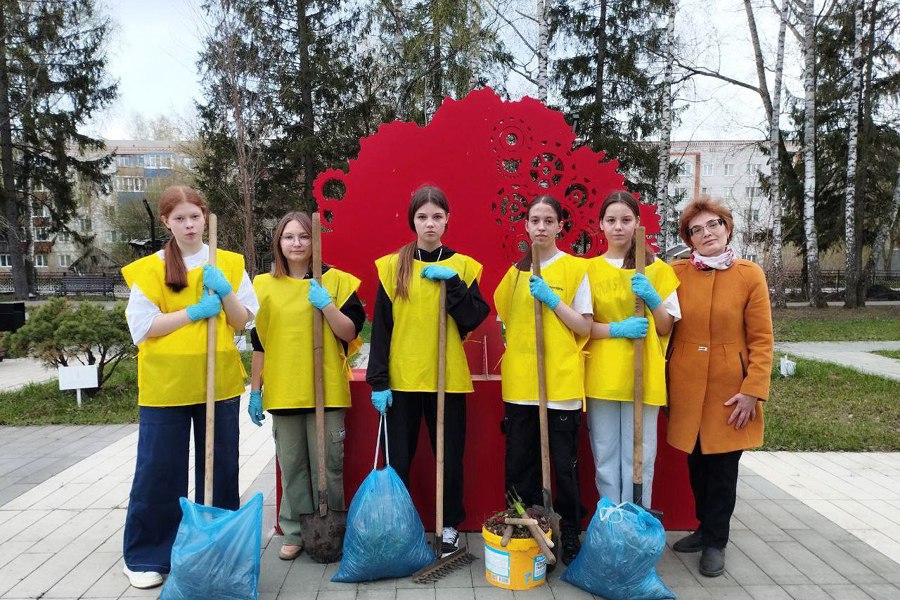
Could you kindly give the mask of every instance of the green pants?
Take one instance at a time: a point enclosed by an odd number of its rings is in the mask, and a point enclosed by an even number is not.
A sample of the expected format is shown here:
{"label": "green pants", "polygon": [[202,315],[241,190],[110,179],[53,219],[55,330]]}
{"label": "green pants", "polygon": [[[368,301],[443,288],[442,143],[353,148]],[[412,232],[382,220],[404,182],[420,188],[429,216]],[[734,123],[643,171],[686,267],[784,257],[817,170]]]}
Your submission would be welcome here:
{"label": "green pants", "polygon": [[[300,528],[299,515],[314,513],[317,507],[318,467],[317,458],[315,413],[301,415],[273,415],[273,433],[276,446],[276,453],[281,470],[282,494],[279,516],[279,523],[284,535],[284,544],[304,545]],[[343,473],[344,442],[345,432],[344,425],[345,409],[325,412],[325,430],[327,498],[329,509],[344,510]]]}

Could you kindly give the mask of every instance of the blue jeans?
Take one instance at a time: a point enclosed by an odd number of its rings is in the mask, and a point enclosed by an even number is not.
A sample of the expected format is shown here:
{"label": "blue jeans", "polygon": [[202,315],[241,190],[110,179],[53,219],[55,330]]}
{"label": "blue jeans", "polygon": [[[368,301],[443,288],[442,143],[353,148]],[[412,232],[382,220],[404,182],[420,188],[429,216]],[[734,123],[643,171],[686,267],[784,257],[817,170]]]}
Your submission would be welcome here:
{"label": "blue jeans", "polygon": [[[129,569],[137,571],[169,572],[172,547],[182,515],[178,498],[187,496],[191,424],[194,430],[195,462],[195,502],[204,502],[205,456],[205,404],[175,407],[141,407],[136,465],[124,530],[124,560]],[[235,511],[240,505],[238,476],[239,448],[239,397],[216,402],[213,489],[213,505]]]}

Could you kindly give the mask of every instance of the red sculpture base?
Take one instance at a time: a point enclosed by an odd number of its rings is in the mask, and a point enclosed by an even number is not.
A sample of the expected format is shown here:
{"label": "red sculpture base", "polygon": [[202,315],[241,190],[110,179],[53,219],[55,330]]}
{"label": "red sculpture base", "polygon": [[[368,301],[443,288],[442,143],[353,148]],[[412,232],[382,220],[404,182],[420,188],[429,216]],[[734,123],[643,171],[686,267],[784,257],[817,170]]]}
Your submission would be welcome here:
{"label": "red sculpture base", "polygon": [[[504,508],[504,438],[500,431],[503,409],[499,376],[485,377],[474,376],[474,392],[468,396],[467,415],[467,444],[465,458],[465,505],[467,517],[459,528],[465,531],[479,531],[485,518]],[[667,530],[691,530],[696,528],[693,497],[690,488],[685,454],[669,446],[665,441],[666,417],[661,415],[658,427],[659,445],[655,468],[653,507],[664,512],[663,524]],[[344,475],[345,496],[348,503],[373,465],[377,428],[377,414],[370,402],[371,389],[365,382],[365,372],[355,369],[351,389],[353,408],[347,412]],[[435,466],[426,428],[422,425],[416,457],[411,472],[411,495],[427,531],[433,528],[435,513]],[[583,526],[587,526],[598,499],[594,476],[593,459],[586,428],[581,428],[579,449],[582,502],[588,510]],[[277,509],[281,505],[280,471],[277,492]],[[535,448],[535,457],[539,461],[539,449]]]}

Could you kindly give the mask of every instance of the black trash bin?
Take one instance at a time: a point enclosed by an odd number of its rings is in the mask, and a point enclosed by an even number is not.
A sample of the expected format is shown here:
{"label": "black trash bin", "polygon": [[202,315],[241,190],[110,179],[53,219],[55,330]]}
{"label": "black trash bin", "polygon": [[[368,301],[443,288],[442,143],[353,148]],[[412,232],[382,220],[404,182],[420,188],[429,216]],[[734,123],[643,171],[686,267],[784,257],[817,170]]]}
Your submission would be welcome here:
{"label": "black trash bin", "polygon": [[24,325],[25,321],[25,302],[20,301],[18,302],[0,302],[0,331],[14,332]]}

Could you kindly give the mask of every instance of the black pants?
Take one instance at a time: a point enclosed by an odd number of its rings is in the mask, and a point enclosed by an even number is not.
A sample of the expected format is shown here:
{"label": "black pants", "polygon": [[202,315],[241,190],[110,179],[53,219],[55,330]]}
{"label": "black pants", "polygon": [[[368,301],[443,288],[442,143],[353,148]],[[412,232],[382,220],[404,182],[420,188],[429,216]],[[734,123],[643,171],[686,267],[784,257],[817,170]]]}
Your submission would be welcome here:
{"label": "black pants", "polygon": [[[536,406],[520,405],[506,402],[503,426],[506,437],[505,484],[507,490],[513,490],[520,495],[526,506],[543,505],[540,445],[539,410]],[[556,494],[554,509],[559,513],[567,527],[579,528],[584,510],[580,502],[580,488],[578,474],[578,433],[582,415],[580,410],[560,410],[548,409],[548,432],[551,460],[555,472]]]}
{"label": "black pants", "polygon": [[[416,451],[420,426],[423,415],[428,429],[433,453],[436,448],[436,428],[437,394],[433,392],[412,392],[392,391],[393,403],[387,412],[388,438],[391,464],[408,488],[410,468]],[[455,527],[465,519],[465,511],[463,505],[463,463],[466,429],[466,395],[462,393],[446,393],[445,400],[444,432],[445,436],[444,461],[444,526]]]}
{"label": "black pants", "polygon": [[731,518],[735,508],[739,461],[743,451],[738,451],[715,454],[701,454],[699,437],[694,449],[688,457],[688,463],[691,485],[695,500],[697,518],[700,522],[699,528],[703,545],[722,549],[726,547],[729,538]]}

